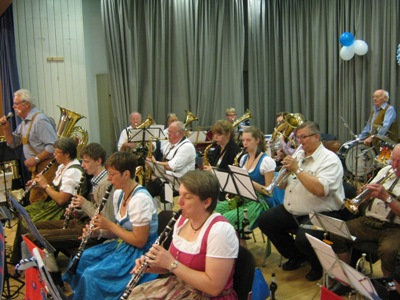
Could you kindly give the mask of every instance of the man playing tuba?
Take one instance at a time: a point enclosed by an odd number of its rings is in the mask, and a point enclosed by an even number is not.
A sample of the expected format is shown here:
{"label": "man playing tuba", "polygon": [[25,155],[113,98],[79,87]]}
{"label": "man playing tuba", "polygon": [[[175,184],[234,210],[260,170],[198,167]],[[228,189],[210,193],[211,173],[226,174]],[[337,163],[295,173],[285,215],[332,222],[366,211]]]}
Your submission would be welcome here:
{"label": "man playing tuba", "polygon": [[[33,101],[34,99],[29,90],[21,89],[14,93],[13,107],[15,112],[23,121],[13,133],[5,115],[0,119],[0,123],[4,133],[8,146],[12,148],[22,145],[25,159],[23,163],[32,175],[33,178],[47,166],[52,159],[54,150],[53,144],[58,139],[54,122],[48,116],[41,112],[36,107]],[[29,201],[33,203],[46,198],[46,194],[43,190],[35,189],[31,189]],[[54,179],[54,175],[58,165],[54,164],[44,175],[49,183]]]}

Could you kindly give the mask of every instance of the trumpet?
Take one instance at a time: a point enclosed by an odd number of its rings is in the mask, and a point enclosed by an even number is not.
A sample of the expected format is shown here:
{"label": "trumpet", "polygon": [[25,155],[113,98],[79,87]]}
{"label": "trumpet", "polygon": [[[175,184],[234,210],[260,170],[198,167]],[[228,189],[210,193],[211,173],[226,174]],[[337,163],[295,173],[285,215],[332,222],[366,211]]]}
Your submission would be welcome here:
{"label": "trumpet", "polygon": [[[351,213],[356,214],[358,213],[358,209],[360,205],[369,199],[369,194],[370,196],[371,190],[369,189],[364,189],[359,195],[352,199],[345,198],[344,203],[345,206]],[[378,181],[374,182],[374,183],[378,184],[382,184],[394,174],[396,170],[391,169],[390,167],[387,171]],[[393,194],[390,191],[389,194]],[[392,173],[390,172],[393,171]]]}
{"label": "trumpet", "polygon": [[[282,168],[278,173],[273,179],[271,183],[268,187],[262,187],[262,189],[266,195],[272,197],[274,188],[278,186],[287,179],[290,174],[290,172],[288,172],[287,168]],[[304,152],[300,150],[302,150],[302,145],[300,144],[299,146],[291,156],[299,161],[299,167],[301,166],[302,160],[303,159],[297,159],[299,155],[300,156],[304,157]]]}

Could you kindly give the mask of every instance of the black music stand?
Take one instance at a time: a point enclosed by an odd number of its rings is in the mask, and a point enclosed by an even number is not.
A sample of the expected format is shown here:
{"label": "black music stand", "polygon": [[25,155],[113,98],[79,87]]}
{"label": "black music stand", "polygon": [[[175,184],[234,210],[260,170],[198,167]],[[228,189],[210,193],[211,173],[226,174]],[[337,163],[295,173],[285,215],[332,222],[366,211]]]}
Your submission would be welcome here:
{"label": "black music stand", "polygon": [[164,204],[164,209],[166,209],[166,202],[170,202],[173,206],[173,198],[174,192],[178,191],[180,183],[179,179],[182,175],[183,174],[176,173],[165,169],[163,166],[150,161],[146,161],[146,162],[148,166],[152,171],[152,175],[153,174],[163,182],[164,186],[164,201],[162,201]]}
{"label": "black music stand", "polygon": [[[214,168],[212,169],[214,173],[218,179],[220,186],[221,192],[225,192],[231,194],[237,195],[241,197],[244,197],[250,200],[258,202],[258,198],[253,185],[250,177],[247,170],[235,166],[229,165],[229,172],[220,171]],[[244,233],[240,223],[239,210],[237,206],[236,210],[237,214],[237,229],[238,235],[242,238]]]}
{"label": "black music stand", "polygon": [[17,178],[13,179],[11,188],[12,190],[16,189],[21,188],[23,187],[23,183],[25,176],[28,178],[30,177],[26,174],[27,171],[25,167],[20,166],[21,159],[22,155],[22,146],[18,146],[18,147],[14,149],[7,146],[6,142],[0,142],[0,162],[2,165],[2,169],[4,169],[4,163],[10,161],[14,161],[14,160],[18,161],[18,167],[20,167],[23,178]]}
{"label": "black music stand", "polygon": [[30,234],[34,236],[36,240],[44,250],[45,248],[49,254],[53,254],[56,250],[39,232],[29,215],[26,210],[14,197],[10,195],[10,197],[11,203],[19,214],[23,219],[24,220]]}
{"label": "black music stand", "polygon": [[[332,233],[339,236],[343,237],[349,240],[354,241],[356,238],[352,236],[347,226],[345,221],[325,215],[324,215],[320,213],[309,213],[310,221],[313,225],[323,229],[326,232]],[[305,224],[306,225],[301,225],[304,227],[308,226]]]}

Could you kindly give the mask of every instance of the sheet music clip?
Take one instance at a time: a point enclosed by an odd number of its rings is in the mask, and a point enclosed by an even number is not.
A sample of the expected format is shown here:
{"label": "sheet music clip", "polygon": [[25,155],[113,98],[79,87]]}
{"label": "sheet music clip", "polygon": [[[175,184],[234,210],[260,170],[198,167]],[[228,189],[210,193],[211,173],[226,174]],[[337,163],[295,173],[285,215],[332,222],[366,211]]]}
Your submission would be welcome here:
{"label": "sheet music clip", "polygon": [[[306,236],[314,250],[323,268],[325,273],[336,280],[345,285],[351,287],[357,291],[358,293],[371,300],[376,300],[381,299],[378,295],[370,279],[347,264],[339,259],[336,254],[333,250],[331,246],[310,235],[306,233]],[[326,282],[323,283],[326,285]]]}
{"label": "sheet music clip", "polygon": [[353,241],[356,239],[354,236],[352,236],[345,222],[345,221],[335,218],[324,215],[320,213],[310,213],[309,215],[311,223],[319,228],[322,228],[325,232],[329,232],[347,239]]}

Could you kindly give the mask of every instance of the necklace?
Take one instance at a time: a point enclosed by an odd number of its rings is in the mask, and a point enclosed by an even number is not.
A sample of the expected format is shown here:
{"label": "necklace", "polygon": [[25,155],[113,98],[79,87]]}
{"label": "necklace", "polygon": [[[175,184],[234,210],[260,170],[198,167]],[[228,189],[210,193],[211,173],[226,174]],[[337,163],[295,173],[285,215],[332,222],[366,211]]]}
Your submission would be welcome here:
{"label": "necklace", "polygon": [[195,233],[202,228],[205,223],[208,219],[208,216],[198,228],[194,228],[191,222],[189,220],[189,223],[191,227],[194,232]]}
{"label": "necklace", "polygon": [[[247,167],[247,170],[251,170],[252,167],[258,156],[256,156],[253,160],[249,167]],[[247,161],[247,165],[249,165],[250,157],[249,158]]]}
{"label": "necklace", "polygon": [[135,185],[134,186],[131,191],[127,196],[128,197],[124,197],[123,204],[122,204],[124,208],[126,206],[127,202],[127,201],[130,197],[137,185],[137,184]]}

